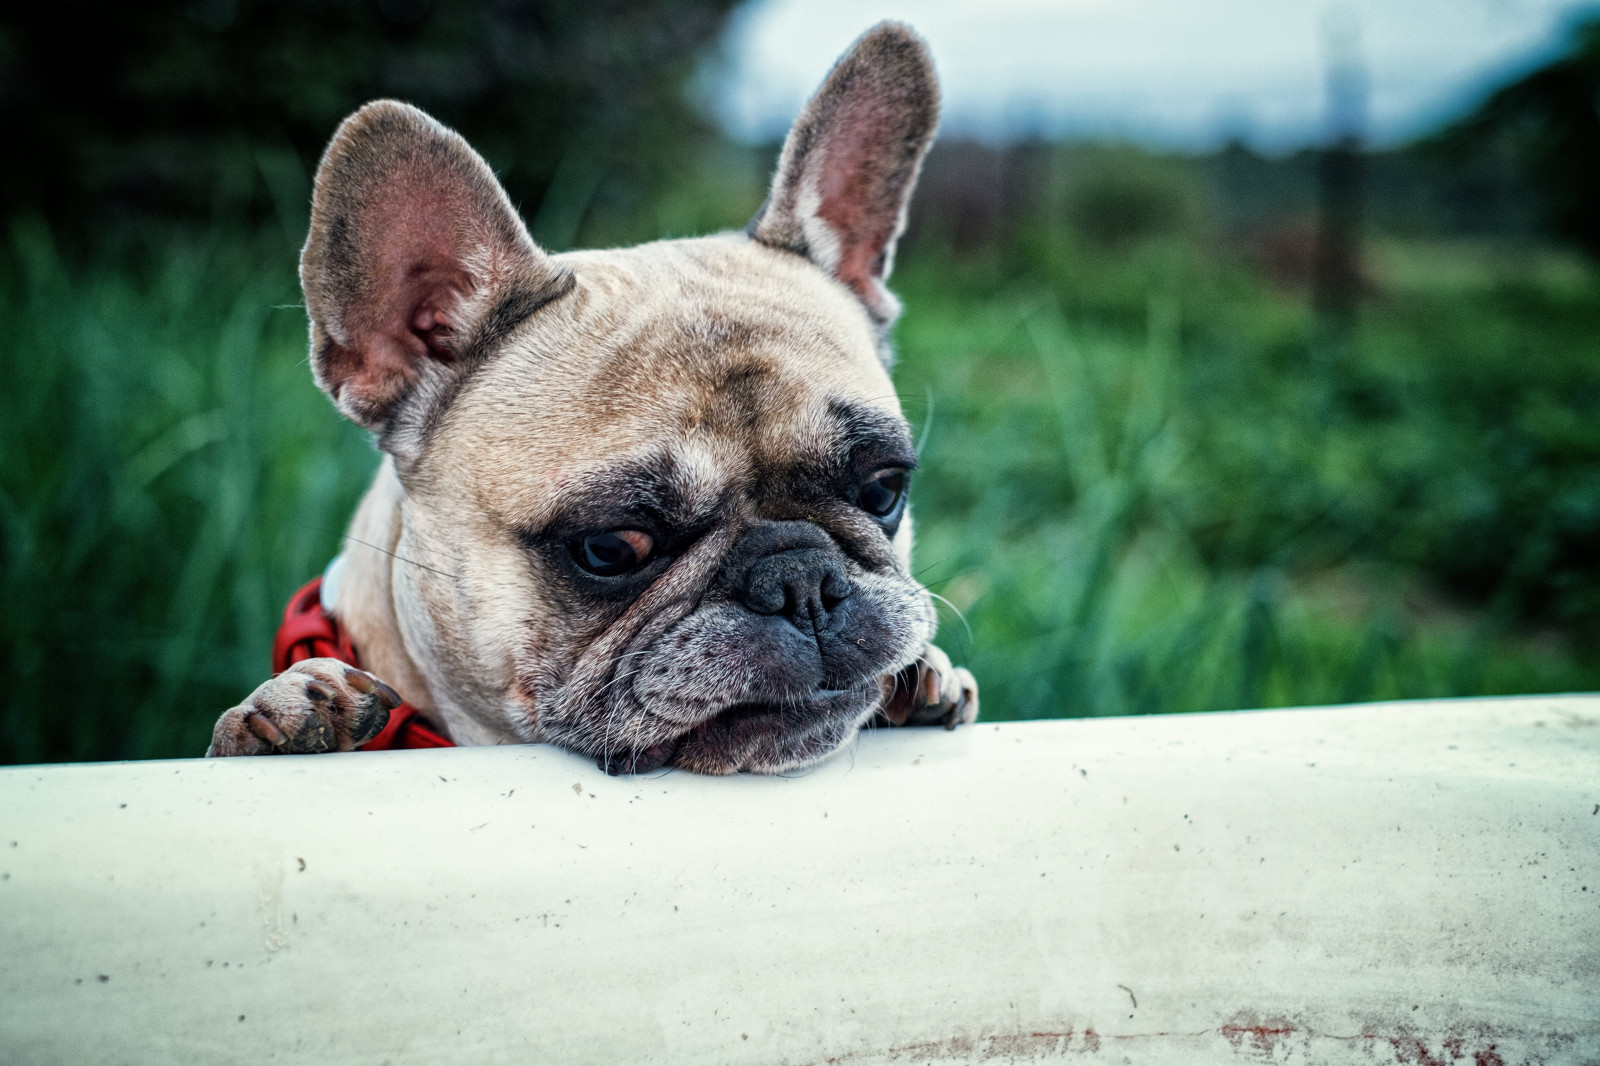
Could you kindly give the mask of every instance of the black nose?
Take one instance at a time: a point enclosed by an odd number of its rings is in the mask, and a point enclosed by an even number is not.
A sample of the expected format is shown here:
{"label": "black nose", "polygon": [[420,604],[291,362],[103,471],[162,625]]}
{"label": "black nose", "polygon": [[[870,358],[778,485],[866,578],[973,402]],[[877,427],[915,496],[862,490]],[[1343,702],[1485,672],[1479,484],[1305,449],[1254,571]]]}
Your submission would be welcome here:
{"label": "black nose", "polygon": [[809,523],[775,523],[750,535],[740,554],[750,560],[739,596],[752,612],[762,615],[782,615],[804,633],[822,633],[833,609],[851,595],[852,588],[842,556],[825,533]]}
{"label": "black nose", "polygon": [[782,614],[803,631],[814,632],[821,630],[834,607],[850,595],[852,588],[841,561],[831,553],[816,549],[798,549],[767,556],[752,566],[744,597],[745,604],[757,614],[770,615]]}

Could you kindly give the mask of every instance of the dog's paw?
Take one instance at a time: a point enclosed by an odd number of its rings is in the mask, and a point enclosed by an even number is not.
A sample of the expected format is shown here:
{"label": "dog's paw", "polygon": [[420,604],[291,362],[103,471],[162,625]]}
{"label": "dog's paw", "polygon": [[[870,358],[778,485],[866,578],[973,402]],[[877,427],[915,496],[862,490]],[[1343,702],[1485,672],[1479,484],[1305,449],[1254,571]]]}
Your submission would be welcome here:
{"label": "dog's paw", "polygon": [[890,725],[942,725],[947,729],[977,720],[979,707],[977,683],[968,669],[953,666],[948,656],[936,646],[929,645],[916,663],[897,674],[882,679],[885,695],[881,715]]}
{"label": "dog's paw", "polygon": [[257,688],[244,703],[224,713],[216,724],[207,756],[306,754],[352,750],[377,734],[388,723],[389,711],[403,701],[391,687],[368,673],[331,658],[313,658],[295,664]]}

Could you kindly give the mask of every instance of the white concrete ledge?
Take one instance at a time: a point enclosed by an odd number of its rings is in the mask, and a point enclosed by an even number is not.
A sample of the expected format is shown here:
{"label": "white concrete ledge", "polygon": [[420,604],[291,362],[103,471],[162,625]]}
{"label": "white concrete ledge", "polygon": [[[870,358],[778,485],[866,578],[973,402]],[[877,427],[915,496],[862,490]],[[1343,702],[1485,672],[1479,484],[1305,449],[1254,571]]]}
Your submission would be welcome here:
{"label": "white concrete ledge", "polygon": [[1600,698],[1566,697],[1027,724],[877,734],[814,772],[790,779],[607,778],[586,761],[545,747],[15,768],[0,771],[0,1063],[760,1063],[1005,1062],[1590,1063],[1600,1061]]}

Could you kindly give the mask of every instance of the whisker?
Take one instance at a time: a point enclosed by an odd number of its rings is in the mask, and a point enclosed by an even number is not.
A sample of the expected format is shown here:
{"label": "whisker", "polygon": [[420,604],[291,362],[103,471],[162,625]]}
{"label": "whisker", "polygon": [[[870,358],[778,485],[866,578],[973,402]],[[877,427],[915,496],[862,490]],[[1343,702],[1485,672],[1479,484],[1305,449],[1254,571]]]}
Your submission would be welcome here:
{"label": "whisker", "polygon": [[614,661],[619,661],[623,659],[649,654],[656,649],[648,648],[633,651],[621,652],[614,656]]}
{"label": "whisker", "polygon": [[434,573],[454,579],[459,579],[460,575],[434,568],[407,558],[380,546],[360,539],[348,534],[342,534],[341,539],[359,544],[380,552],[406,564]]}
{"label": "whisker", "polygon": [[609,716],[606,720],[602,735],[601,754],[601,763],[609,774],[610,756],[611,730],[615,719]]}
{"label": "whisker", "polygon": [[931,583],[924,583],[925,588],[932,584],[945,584],[970,574],[982,572],[983,567],[972,567],[958,572],[947,577],[942,577]]}
{"label": "whisker", "polygon": [[945,597],[937,593],[925,589],[930,596],[948,606],[965,628],[969,641],[974,639],[971,627],[964,614],[955,604]]}
{"label": "whisker", "polygon": [[[602,762],[609,774],[611,759],[611,742],[613,728],[617,723],[617,718],[614,714],[606,717],[605,726],[602,737],[601,754]],[[616,679],[607,684],[615,683]]]}
{"label": "whisker", "polygon": [[925,387],[925,404],[923,425],[914,449],[919,456],[922,452],[932,430],[935,411],[934,395],[930,384]]}
{"label": "whisker", "polygon": [[594,693],[592,698],[597,698],[601,696],[613,686],[619,683],[630,679],[636,676],[644,669],[641,667],[624,673],[619,673]]}
{"label": "whisker", "polygon": [[[602,735],[601,752],[602,762],[609,768],[612,748],[612,729],[619,724],[619,716],[608,714]],[[626,671],[620,671],[590,696],[590,700],[599,701],[610,688],[620,683],[631,679],[639,674],[644,667]],[[628,653],[616,657],[614,663],[626,658],[647,654],[648,650]],[[641,723],[635,722],[635,734]]]}

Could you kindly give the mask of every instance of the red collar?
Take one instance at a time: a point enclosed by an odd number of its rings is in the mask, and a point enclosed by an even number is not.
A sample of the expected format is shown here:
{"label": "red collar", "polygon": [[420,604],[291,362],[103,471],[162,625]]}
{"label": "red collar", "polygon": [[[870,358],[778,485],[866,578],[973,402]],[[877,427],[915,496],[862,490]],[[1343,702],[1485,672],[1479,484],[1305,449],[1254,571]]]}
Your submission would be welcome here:
{"label": "red collar", "polygon": [[[320,575],[302,587],[288,602],[273,648],[273,671],[281,672],[293,664],[313,657],[330,657],[359,668],[359,658],[348,634],[334,617],[324,610],[321,600],[322,579]],[[360,746],[361,751],[449,747],[456,745],[429,725],[418,710],[406,702],[391,710],[388,723],[375,737]]]}

